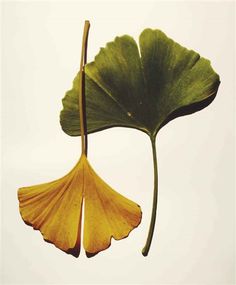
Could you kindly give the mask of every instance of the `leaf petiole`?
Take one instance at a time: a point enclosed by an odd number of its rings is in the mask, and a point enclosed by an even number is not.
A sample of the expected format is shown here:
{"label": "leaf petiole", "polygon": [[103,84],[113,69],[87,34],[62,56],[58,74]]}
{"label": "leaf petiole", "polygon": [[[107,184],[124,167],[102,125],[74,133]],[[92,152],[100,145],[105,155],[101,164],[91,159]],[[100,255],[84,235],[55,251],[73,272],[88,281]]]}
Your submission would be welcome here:
{"label": "leaf petiole", "polygon": [[154,187],[153,198],[152,213],[151,218],[148,235],[145,246],[144,247],[142,251],[143,256],[147,256],[150,248],[153,236],[155,225],[157,208],[158,198],[158,174],[157,161],[156,148],[155,137],[153,136],[151,136],[152,152],[153,159],[154,177]]}
{"label": "leaf petiole", "polygon": [[90,22],[86,19],[84,26],[83,36],[82,47],[81,55],[80,68],[79,75],[80,73],[79,88],[79,104],[80,122],[81,138],[81,142],[82,154],[88,155],[87,154],[87,141],[86,120],[85,100],[84,83],[84,65],[86,64],[87,50],[88,32],[89,34]]}

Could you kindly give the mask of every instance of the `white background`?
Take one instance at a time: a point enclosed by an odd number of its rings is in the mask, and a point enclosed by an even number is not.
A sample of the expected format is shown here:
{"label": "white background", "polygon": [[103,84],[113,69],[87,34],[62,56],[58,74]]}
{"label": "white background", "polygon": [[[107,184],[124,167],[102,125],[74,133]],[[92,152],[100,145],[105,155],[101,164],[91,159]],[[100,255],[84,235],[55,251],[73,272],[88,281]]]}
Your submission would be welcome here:
{"label": "white background", "polygon": [[[2,106],[3,133],[2,144],[3,175],[2,196],[2,248],[2,284],[205,284],[235,284],[235,238],[234,125],[235,97],[234,80],[235,76],[234,65],[234,2],[228,2],[122,2],[54,2],[26,2],[3,2],[2,9],[3,34],[2,39]],[[160,29],[179,43],[198,52],[203,56],[210,59],[213,67],[221,76],[221,83],[217,97],[211,105],[200,112],[174,120],[162,129],[157,139],[159,174],[159,195],[158,216],[154,238],[149,256],[145,258],[140,253],[145,242],[149,224],[152,200],[153,174],[150,142],[146,135],[135,130],[116,128],[97,133],[89,136],[89,160],[99,175],[116,190],[140,204],[143,211],[142,223],[126,240],[112,242],[111,248],[88,260],[83,251],[78,259],[66,254],[43,241],[41,234],[24,224],[18,211],[17,188],[48,181],[61,177],[73,167],[80,155],[80,139],[70,137],[62,132],[59,122],[59,113],[62,107],[61,101],[66,90],[71,88],[72,81],[79,67],[82,31],[85,18],[91,21],[88,54],[88,61],[92,60],[101,47],[118,35],[128,34],[137,39],[142,30],[147,27]]]}

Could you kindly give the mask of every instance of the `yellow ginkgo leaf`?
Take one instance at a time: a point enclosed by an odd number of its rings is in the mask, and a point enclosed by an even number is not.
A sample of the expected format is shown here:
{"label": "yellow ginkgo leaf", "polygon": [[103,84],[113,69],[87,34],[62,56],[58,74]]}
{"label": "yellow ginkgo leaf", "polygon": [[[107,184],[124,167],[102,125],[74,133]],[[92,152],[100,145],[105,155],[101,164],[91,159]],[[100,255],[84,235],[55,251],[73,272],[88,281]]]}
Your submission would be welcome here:
{"label": "yellow ginkgo leaf", "polygon": [[81,142],[81,156],[79,161],[73,169],[65,176],[52,182],[29,187],[20,188],[18,193],[20,212],[22,217],[26,224],[30,225],[35,229],[41,232],[45,240],[52,243],[57,247],[66,252],[74,256],[78,257],[80,253],[81,241],[81,224],[83,203],[85,204],[84,209],[84,229],[83,240],[84,248],[88,257],[90,257],[107,248],[110,246],[112,237],[117,240],[123,239],[129,235],[130,231],[139,225],[142,215],[140,207],[135,203],[116,192],[101,179],[95,172],[90,165],[87,159],[87,151],[86,116],[84,100],[84,84],[83,77],[87,41],[89,26],[89,22],[85,20],[80,69],[80,80],[78,88],[78,99],[80,112]]}
{"label": "yellow ginkgo leaf", "polygon": [[52,182],[29,187],[20,188],[18,192],[18,196],[20,204],[20,212],[24,221],[35,229],[40,230],[45,240],[51,242],[57,247],[66,252],[78,257],[80,252],[82,207],[84,201],[85,209],[83,243],[87,256],[92,256],[110,246],[112,237],[117,240],[127,237],[131,230],[139,225],[142,216],[140,207],[135,203],[116,192],[99,177],[92,168],[84,154],[83,154],[75,167],[67,175],[62,178]]}

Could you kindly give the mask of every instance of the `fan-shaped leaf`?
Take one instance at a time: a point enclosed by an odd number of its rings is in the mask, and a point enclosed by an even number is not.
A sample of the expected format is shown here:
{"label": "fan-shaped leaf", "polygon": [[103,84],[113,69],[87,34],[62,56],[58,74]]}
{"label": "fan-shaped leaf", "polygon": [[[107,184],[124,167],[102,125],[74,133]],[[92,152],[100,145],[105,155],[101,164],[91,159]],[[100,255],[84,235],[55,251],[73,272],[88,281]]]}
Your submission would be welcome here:
{"label": "fan-shaped leaf", "polygon": [[[87,119],[87,132],[89,133],[116,126],[130,127],[144,131],[151,136],[155,136],[160,128],[173,118],[200,110],[209,104],[214,98],[217,92],[219,84],[219,77],[212,68],[208,60],[200,57],[198,53],[183,47],[169,38],[159,30],[145,29],[141,34],[139,40],[139,49],[133,38],[127,35],[117,38],[101,49],[94,62],[87,64],[85,70],[86,115]],[[77,74],[72,89],[66,93],[63,103],[63,109],[61,113],[61,126],[68,135],[75,136],[80,135],[80,128],[78,102],[78,85],[79,79]]]}

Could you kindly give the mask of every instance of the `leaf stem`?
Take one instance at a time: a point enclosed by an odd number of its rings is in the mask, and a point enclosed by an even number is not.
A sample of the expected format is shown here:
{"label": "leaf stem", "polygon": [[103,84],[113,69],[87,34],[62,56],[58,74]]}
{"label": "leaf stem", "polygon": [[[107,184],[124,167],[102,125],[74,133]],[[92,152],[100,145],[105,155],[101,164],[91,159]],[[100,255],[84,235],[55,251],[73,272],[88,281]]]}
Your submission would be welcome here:
{"label": "leaf stem", "polygon": [[86,20],[84,26],[81,55],[80,67],[79,76],[79,106],[80,120],[81,140],[81,153],[87,155],[87,140],[86,121],[86,116],[85,99],[84,76],[84,65],[86,64],[87,50],[88,33],[89,33],[90,24],[88,20]]}
{"label": "leaf stem", "polygon": [[155,137],[151,136],[152,152],[153,158],[154,176],[154,187],[153,198],[152,213],[151,218],[148,235],[145,246],[144,247],[142,251],[143,256],[147,256],[150,248],[154,231],[155,225],[157,208],[158,198],[158,174],[157,161],[156,148]]}

